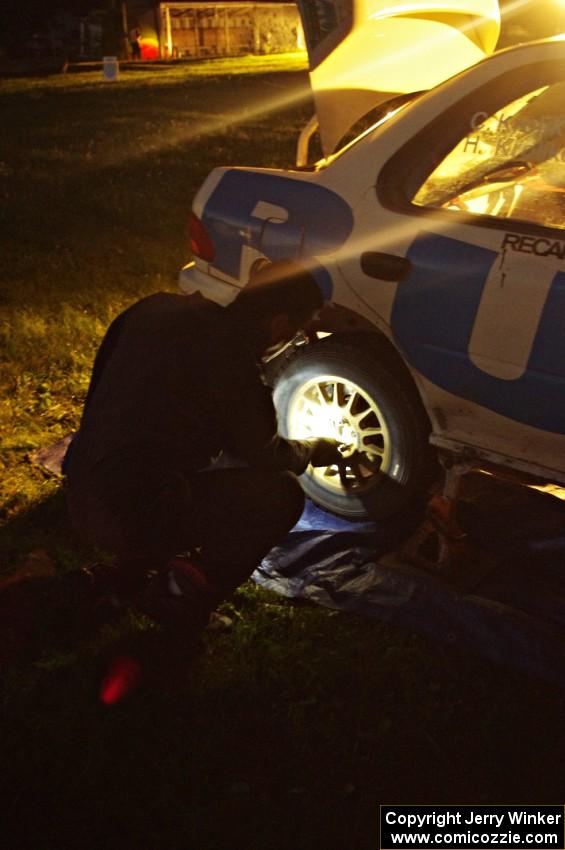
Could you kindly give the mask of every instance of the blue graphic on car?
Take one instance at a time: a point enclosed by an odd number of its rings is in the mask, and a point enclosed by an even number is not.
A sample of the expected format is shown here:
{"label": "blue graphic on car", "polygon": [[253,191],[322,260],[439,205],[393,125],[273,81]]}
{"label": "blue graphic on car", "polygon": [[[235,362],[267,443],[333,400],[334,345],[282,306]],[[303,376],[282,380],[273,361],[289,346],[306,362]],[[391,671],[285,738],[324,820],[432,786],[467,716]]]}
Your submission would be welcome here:
{"label": "blue graphic on car", "polygon": [[[239,278],[242,248],[247,245],[259,251],[272,261],[281,259],[312,258],[331,253],[340,248],[353,230],[353,211],[342,198],[327,188],[309,182],[288,179],[272,174],[230,170],[225,173],[205,204],[202,220],[216,248],[215,267],[234,278]],[[284,211],[284,216],[262,217],[254,213],[260,203],[273,205]],[[331,296],[331,278],[321,267],[316,274],[326,299]]]}
{"label": "blue graphic on car", "polygon": [[456,395],[474,402],[518,422],[559,434],[565,434],[565,335],[563,331],[563,319],[565,315],[565,271],[555,275],[542,313],[526,369],[522,376],[513,380],[498,378],[483,371],[470,360],[468,352],[469,343],[486,280],[499,253],[449,237],[421,232],[413,242],[406,256],[412,263],[412,272],[399,283],[391,317],[391,326],[395,340],[410,364],[438,386]]}

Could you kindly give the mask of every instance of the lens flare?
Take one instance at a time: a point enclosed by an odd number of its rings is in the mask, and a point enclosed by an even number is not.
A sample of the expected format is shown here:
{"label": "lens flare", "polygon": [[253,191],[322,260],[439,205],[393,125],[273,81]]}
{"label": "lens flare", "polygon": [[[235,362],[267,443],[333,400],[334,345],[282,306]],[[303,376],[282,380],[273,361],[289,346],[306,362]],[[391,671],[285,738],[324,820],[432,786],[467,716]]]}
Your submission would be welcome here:
{"label": "lens flare", "polygon": [[[187,144],[197,139],[224,133],[246,122],[256,120],[286,109],[311,99],[311,90],[306,82],[280,94],[270,92],[251,103],[244,104],[237,109],[225,111],[209,116],[195,115],[191,112],[177,112],[174,126],[158,140],[153,134],[142,140],[135,150],[124,150],[120,156],[113,154],[104,164],[114,166],[124,161],[139,159]],[[272,89],[280,88],[278,84],[266,83]]]}
{"label": "lens flare", "polygon": [[100,691],[100,699],[102,703],[109,706],[114,705],[124,700],[137,686],[141,678],[141,666],[139,662],[136,658],[129,656],[118,656],[113,660],[107,673],[103,680]]}

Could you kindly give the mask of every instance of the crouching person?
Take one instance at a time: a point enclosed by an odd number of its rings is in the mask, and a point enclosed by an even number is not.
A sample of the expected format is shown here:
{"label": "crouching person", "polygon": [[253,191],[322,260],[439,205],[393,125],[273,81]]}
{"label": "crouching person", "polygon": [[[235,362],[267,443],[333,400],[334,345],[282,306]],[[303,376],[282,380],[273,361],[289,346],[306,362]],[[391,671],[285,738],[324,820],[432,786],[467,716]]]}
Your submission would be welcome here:
{"label": "crouching person", "polygon": [[329,465],[340,461],[337,443],[329,440],[294,441],[279,436],[271,394],[262,381],[260,362],[264,355],[289,342],[322,308],[322,297],[313,277],[295,264],[280,262],[263,271],[225,308],[200,296],[160,293],[144,298],[114,319],[97,353],[80,427],[67,463],[69,508],[75,527],[87,541],[114,554],[115,565],[92,577],[93,584],[107,594],[114,606],[131,601],[168,631],[193,635],[205,626],[217,605],[250,576],[266,554],[293,527],[303,510],[304,498],[298,478],[308,464]]}

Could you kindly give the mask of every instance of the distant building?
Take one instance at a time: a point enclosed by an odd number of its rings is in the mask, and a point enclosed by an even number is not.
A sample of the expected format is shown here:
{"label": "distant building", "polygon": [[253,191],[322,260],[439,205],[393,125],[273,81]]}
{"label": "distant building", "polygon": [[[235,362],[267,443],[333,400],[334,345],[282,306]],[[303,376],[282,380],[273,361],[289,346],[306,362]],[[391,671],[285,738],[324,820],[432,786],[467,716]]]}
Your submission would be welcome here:
{"label": "distant building", "polygon": [[159,2],[159,36],[160,54],[162,58],[197,58],[276,53],[305,49],[304,38],[299,14],[295,3],[267,2],[258,3],[246,2],[198,2]]}

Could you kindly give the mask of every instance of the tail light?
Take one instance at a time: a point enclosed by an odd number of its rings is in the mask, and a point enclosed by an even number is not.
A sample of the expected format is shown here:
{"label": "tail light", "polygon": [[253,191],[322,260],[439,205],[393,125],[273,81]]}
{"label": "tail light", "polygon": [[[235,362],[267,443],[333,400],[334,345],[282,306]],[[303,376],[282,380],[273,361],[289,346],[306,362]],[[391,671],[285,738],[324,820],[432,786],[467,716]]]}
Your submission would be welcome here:
{"label": "tail light", "polygon": [[192,213],[189,219],[189,237],[191,250],[194,255],[207,262],[211,262],[214,260],[215,252],[213,244],[203,224],[197,216]]}

